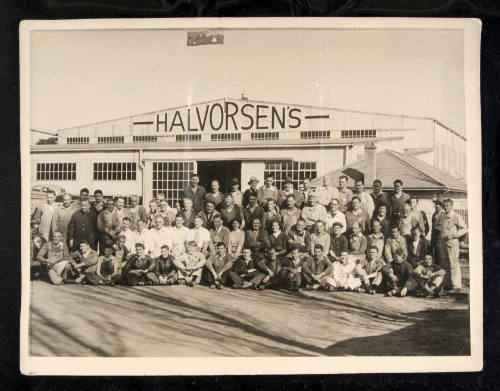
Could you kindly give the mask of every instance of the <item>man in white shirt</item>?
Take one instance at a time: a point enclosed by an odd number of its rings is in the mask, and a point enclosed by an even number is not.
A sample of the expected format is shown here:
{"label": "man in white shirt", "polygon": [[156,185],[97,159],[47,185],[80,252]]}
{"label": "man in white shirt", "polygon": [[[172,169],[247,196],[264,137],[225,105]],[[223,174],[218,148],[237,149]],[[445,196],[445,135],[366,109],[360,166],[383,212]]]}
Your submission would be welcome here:
{"label": "man in white shirt", "polygon": [[172,243],[170,234],[170,230],[164,226],[164,220],[162,216],[155,216],[155,226],[150,229],[150,255],[155,258],[159,257],[161,254],[161,246],[166,245],[171,249]]}
{"label": "man in white shirt", "polygon": [[374,208],[374,204],[372,196],[368,193],[364,191],[364,181],[362,180],[356,180],[355,183],[355,189],[354,196],[356,196],[360,199],[361,203],[360,207],[367,213],[370,219],[373,217]]}
{"label": "man in white shirt", "polygon": [[136,252],[136,248],[135,244],[140,243],[142,243],[144,247],[144,253],[148,255],[151,249],[151,244],[152,244],[150,231],[146,227],[146,222],[140,219],[137,223],[137,231],[135,234],[135,242],[132,250],[131,251],[134,255]]}
{"label": "man in white shirt", "polygon": [[325,222],[327,219],[327,214],[326,210],[324,206],[318,203],[316,194],[311,192],[309,195],[309,206],[305,206],[302,210],[302,214],[301,217],[306,221],[306,226],[310,229],[314,228],[316,222],[320,220]]}
{"label": "man in white shirt", "polygon": [[187,235],[187,241],[194,241],[197,246],[197,251],[202,253],[206,258],[208,248],[210,241],[210,233],[207,229],[203,227],[203,220],[199,215],[194,218],[194,228],[190,229]]}
{"label": "man in white shirt", "polygon": [[171,253],[175,258],[185,253],[187,237],[189,229],[184,226],[184,219],[182,215],[177,215],[175,218],[175,226],[169,228],[172,242]]}
{"label": "man in white shirt", "polygon": [[317,196],[319,204],[323,205],[325,208],[328,207],[332,199],[338,199],[339,194],[338,189],[330,185],[330,178],[326,176],[322,177],[322,185],[316,187],[315,192]]}
{"label": "man in white shirt", "polygon": [[[132,254],[135,253],[135,249],[136,237],[137,233],[130,228],[131,223],[131,219],[128,217],[124,217],[122,223],[120,234],[121,235],[125,236],[126,240],[125,241],[125,247],[127,248],[128,252]],[[146,225],[145,223],[144,226]]]}
{"label": "man in white shirt", "polygon": [[341,233],[346,232],[346,225],[347,227],[346,221],[345,214],[340,211],[339,206],[340,208],[340,203],[339,199],[335,198],[330,202],[326,224],[327,232],[331,235],[333,231],[332,229],[333,223],[337,222],[342,224]]}
{"label": "man in white shirt", "polygon": [[196,243],[194,241],[190,241],[187,246],[187,251],[181,255],[174,258],[174,263],[177,267],[178,273],[178,283],[181,285],[186,284],[191,287],[199,284],[201,279],[202,273],[206,260],[202,253],[196,251],[197,247]]}

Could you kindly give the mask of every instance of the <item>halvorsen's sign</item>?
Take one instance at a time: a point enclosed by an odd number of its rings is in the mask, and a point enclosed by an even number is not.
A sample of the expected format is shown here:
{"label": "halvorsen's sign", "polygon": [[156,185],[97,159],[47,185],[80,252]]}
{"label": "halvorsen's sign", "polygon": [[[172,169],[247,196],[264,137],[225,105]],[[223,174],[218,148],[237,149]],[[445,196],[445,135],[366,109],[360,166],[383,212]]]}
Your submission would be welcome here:
{"label": "halvorsen's sign", "polygon": [[253,129],[262,130],[271,129],[275,130],[294,129],[299,128],[304,120],[313,119],[329,118],[329,114],[315,115],[304,115],[301,108],[291,106],[224,101],[191,107],[186,107],[174,110],[156,113],[151,115],[151,120],[134,121],[133,126],[148,125],[154,125],[157,132],[189,132],[231,130],[237,131]]}

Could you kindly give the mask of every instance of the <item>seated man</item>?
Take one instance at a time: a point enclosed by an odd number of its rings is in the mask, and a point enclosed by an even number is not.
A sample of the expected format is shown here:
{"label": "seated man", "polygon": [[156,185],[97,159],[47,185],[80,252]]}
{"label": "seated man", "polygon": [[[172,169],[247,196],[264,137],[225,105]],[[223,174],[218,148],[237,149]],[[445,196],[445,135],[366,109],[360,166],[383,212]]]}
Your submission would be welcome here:
{"label": "seated man", "polygon": [[411,236],[408,237],[408,253],[407,260],[415,269],[424,259],[425,255],[430,253],[429,243],[421,234],[420,226],[416,225],[411,229]]}
{"label": "seated man", "polygon": [[223,285],[227,285],[229,274],[233,265],[233,257],[227,253],[226,247],[223,242],[218,242],[215,246],[215,253],[210,255],[206,261],[205,266],[206,270],[205,277],[210,289],[215,289],[213,288],[221,289]]}
{"label": "seated man", "polygon": [[310,233],[306,229],[306,221],[299,217],[295,226],[291,228],[287,236],[287,245],[288,251],[291,251],[293,248],[298,247],[302,257],[303,256],[308,255],[310,250],[310,240],[311,242]]}
{"label": "seated man", "polygon": [[334,283],[330,275],[333,270],[333,265],[323,253],[323,248],[321,244],[316,244],[314,248],[314,256],[307,259],[302,266],[302,277],[305,281],[307,290],[316,290],[321,288],[326,290],[330,290]]}
{"label": "seated man", "polygon": [[62,240],[62,236],[61,232],[56,230],[53,234],[53,239],[42,246],[37,255],[36,260],[44,267],[47,272],[49,280],[53,284],[58,285],[63,283],[63,279],[67,277],[65,273],[69,264],[70,258],[68,247]]}
{"label": "seated man", "polygon": [[417,296],[424,297],[431,295],[435,297],[439,297],[443,287],[443,282],[446,272],[442,267],[434,263],[431,255],[427,254],[424,258],[424,261],[413,270],[413,277],[415,278],[417,285],[416,292]]}
{"label": "seated man", "polygon": [[99,278],[101,283],[112,286],[121,281],[122,275],[122,269],[120,260],[112,255],[113,247],[109,245],[105,245],[103,252],[103,255],[98,258],[96,273]]}
{"label": "seated man", "polygon": [[279,256],[286,254],[286,238],[285,234],[281,230],[280,223],[274,220],[271,225],[272,233],[268,235],[268,239],[269,247],[274,248]]}
{"label": "seated man", "polygon": [[159,280],[154,272],[155,266],[154,260],[150,256],[145,253],[145,245],[141,242],[135,243],[135,254],[131,255],[123,271],[123,279],[128,285],[137,286],[151,285],[158,284]]}
{"label": "seated man", "polygon": [[392,262],[388,263],[381,269],[383,277],[387,297],[388,296],[393,296],[398,294],[401,297],[405,297],[409,290],[414,288],[415,283],[412,277],[413,268],[410,263],[405,260],[406,254],[400,247],[394,251],[394,258]]}
{"label": "seated man", "polygon": [[161,252],[160,256],[155,259],[155,267],[154,271],[157,276],[160,285],[172,285],[176,281],[177,277],[177,268],[175,267],[173,254],[171,256],[168,245],[161,245]]}
{"label": "seated man", "polygon": [[252,254],[252,250],[248,247],[244,247],[242,251],[242,255],[235,261],[229,275],[233,283],[233,288],[238,289],[246,289],[254,285],[255,281],[255,277],[259,274],[259,270],[257,270],[257,263],[256,256]]}
{"label": "seated man", "polygon": [[211,240],[210,233],[207,229],[203,227],[203,219],[199,216],[195,216],[193,221],[194,227],[189,230],[186,239],[188,241],[195,241],[197,244],[197,251],[202,253],[206,258],[210,240]]}
{"label": "seated man", "polygon": [[97,274],[98,254],[95,250],[91,248],[88,242],[84,240],[85,241],[80,242],[80,251],[76,251],[71,254],[71,256],[74,261],[71,262],[71,266],[79,273],[78,277],[73,281],[69,280],[65,280],[66,283],[70,282],[79,283],[85,282],[94,285],[99,285],[100,279]]}
{"label": "seated man", "polygon": [[252,229],[246,231],[245,236],[245,242],[244,246],[249,248],[253,254],[265,254],[268,246],[268,237],[267,233],[261,225],[260,219],[255,218],[252,223]]}
{"label": "seated man", "polygon": [[[351,228],[352,232],[349,238],[349,246],[351,254],[360,255],[365,255],[367,248],[367,240],[361,231],[361,225],[357,222],[353,223]],[[352,243],[358,242],[355,250]]]}
{"label": "seated man", "polygon": [[282,287],[291,291],[298,291],[301,285],[302,279],[302,274],[301,276],[303,262],[304,263],[309,257],[301,255],[299,246],[294,247],[289,255],[283,259],[282,266],[280,274],[281,274]]}
{"label": "seated man", "polygon": [[357,290],[361,286],[361,282],[360,278],[352,273],[356,266],[356,262],[354,258],[350,257],[346,251],[342,251],[340,255],[340,260],[333,262],[333,272],[331,276],[333,282],[331,287],[340,290]]}
{"label": "seated man", "polygon": [[279,289],[281,285],[281,260],[278,255],[278,251],[274,248],[270,247],[266,256],[262,257],[257,263],[257,267],[260,272],[252,282],[256,290],[263,290],[267,288],[274,288]]}
{"label": "seated man", "polygon": [[202,273],[206,260],[203,254],[197,251],[197,243],[194,241],[189,241],[187,245],[187,252],[174,258],[174,263],[178,271],[178,279],[177,281],[179,285],[187,285],[190,287],[200,284]]}
{"label": "seated man", "polygon": [[385,263],[379,255],[379,248],[376,246],[371,246],[368,250],[368,259],[364,262],[359,262],[356,266],[353,272],[354,276],[360,277],[363,284],[363,288],[367,293],[374,294],[379,288],[382,282],[382,274],[381,270]]}

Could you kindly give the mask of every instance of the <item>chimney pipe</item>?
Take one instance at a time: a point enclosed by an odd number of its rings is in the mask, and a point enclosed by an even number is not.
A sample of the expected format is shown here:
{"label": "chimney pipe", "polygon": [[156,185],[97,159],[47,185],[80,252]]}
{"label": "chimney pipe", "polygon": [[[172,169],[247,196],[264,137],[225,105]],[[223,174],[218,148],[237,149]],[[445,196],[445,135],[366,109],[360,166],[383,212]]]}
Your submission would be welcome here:
{"label": "chimney pipe", "polygon": [[366,187],[372,187],[373,182],[376,178],[376,146],[374,142],[370,142],[364,145],[365,151],[365,156],[367,163],[366,171],[364,174],[364,181]]}

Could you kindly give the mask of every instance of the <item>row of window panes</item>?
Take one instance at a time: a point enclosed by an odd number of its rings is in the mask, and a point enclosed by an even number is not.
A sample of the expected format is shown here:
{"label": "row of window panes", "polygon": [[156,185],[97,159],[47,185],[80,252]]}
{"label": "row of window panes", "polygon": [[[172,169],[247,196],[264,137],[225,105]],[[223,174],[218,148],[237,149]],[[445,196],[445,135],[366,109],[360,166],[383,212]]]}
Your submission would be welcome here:
{"label": "row of window panes", "polygon": [[241,133],[217,133],[211,135],[211,141],[237,141],[241,140]]}
{"label": "row of window panes", "polygon": [[279,138],[279,132],[252,132],[251,135],[251,139],[254,140],[278,140]]}
{"label": "row of window panes", "polygon": [[107,162],[103,163],[93,163],[93,180],[136,180],[136,163],[116,162]]}
{"label": "row of window panes", "polygon": [[330,131],[303,131],[301,132],[300,133],[300,138],[303,139],[323,139],[330,138]]}
{"label": "row of window panes", "polygon": [[67,144],[89,144],[89,137],[68,137],[66,140]]}
{"label": "row of window panes", "polygon": [[145,142],[157,142],[157,138],[159,137],[152,135],[140,135],[138,136],[133,136],[133,141],[134,143]]}
{"label": "row of window panes", "polygon": [[199,134],[184,134],[180,135],[176,135],[176,142],[186,142],[197,141],[201,141],[201,135]]}
{"label": "row of window panes", "polygon": [[124,136],[105,136],[101,137],[98,137],[98,144],[111,144],[124,143]]}
{"label": "row of window panes", "polygon": [[376,137],[376,130],[374,129],[360,129],[356,130],[342,130],[341,133],[341,138],[371,138]]}
{"label": "row of window panes", "polygon": [[76,180],[76,163],[37,163],[36,176],[36,180]]}
{"label": "row of window panes", "polygon": [[275,180],[275,184],[278,189],[282,189],[284,180],[288,177],[291,177],[295,189],[298,189],[299,183],[306,178],[313,179],[317,177],[316,162],[307,162],[285,161],[271,161],[269,162],[265,162],[265,166],[264,177],[271,174]]}
{"label": "row of window panes", "polygon": [[153,197],[157,197],[158,193],[162,192],[171,206],[174,206],[176,201],[180,200],[184,188],[189,182],[191,176],[194,171],[194,162],[189,162],[180,161],[176,162],[153,162]]}

